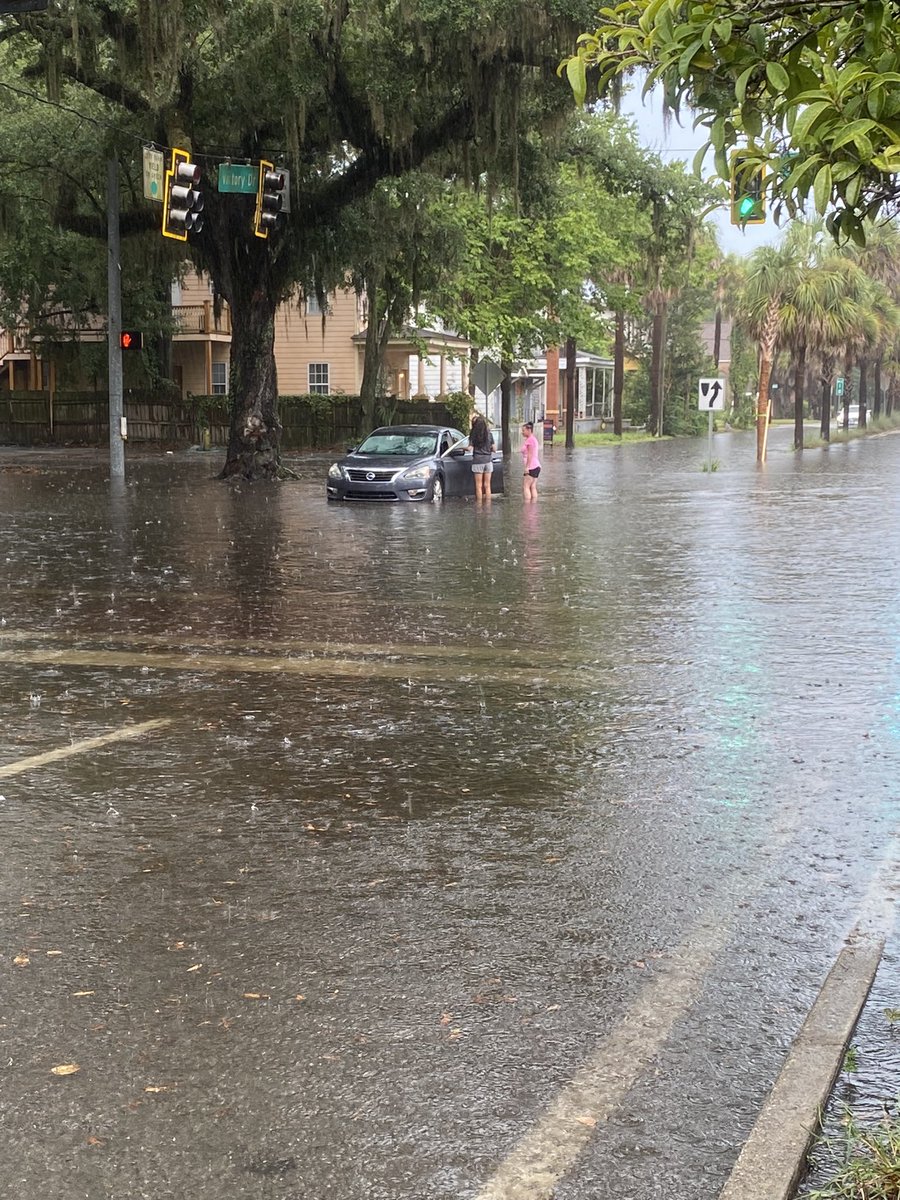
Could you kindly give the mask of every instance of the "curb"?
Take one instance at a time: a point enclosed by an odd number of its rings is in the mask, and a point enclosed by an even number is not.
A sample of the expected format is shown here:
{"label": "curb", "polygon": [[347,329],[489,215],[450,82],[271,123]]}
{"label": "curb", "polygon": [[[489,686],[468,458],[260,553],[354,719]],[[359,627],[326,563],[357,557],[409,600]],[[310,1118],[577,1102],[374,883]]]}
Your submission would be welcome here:
{"label": "curb", "polygon": [[860,934],[840,952],[790,1051],[782,1069],[718,1200],[790,1200],[804,1168],[808,1148],[819,1128],[821,1115],[843,1061],[844,1054],[872,985],[883,951],[885,940]]}

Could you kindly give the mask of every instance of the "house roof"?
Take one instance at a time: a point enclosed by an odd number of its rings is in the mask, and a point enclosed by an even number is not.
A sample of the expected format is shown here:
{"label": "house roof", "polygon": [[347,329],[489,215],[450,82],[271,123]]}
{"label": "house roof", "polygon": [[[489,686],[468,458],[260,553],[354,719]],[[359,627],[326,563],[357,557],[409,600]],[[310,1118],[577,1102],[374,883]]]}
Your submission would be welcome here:
{"label": "house roof", "polygon": [[[408,344],[413,345],[417,342],[423,342],[430,348],[439,349],[443,347],[451,347],[464,350],[470,348],[471,344],[469,340],[456,333],[425,327],[405,327],[390,336],[388,346],[393,347]],[[366,328],[351,337],[354,343],[364,343],[366,339]]]}

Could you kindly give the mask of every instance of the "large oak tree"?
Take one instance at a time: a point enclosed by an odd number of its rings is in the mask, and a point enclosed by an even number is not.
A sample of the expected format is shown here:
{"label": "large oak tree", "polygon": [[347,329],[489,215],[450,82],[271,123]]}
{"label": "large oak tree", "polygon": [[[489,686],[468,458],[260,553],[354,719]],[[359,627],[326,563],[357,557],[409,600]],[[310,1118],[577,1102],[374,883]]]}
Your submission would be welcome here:
{"label": "large oak tree", "polygon": [[[379,181],[427,164],[475,175],[513,147],[522,123],[550,119],[563,102],[553,73],[561,51],[591,14],[584,1],[477,0],[166,0],[58,0],[44,13],[3,18],[0,39],[8,45],[2,68],[6,81],[46,79],[50,96],[73,106],[102,103],[106,127],[98,126],[97,143],[122,147],[125,133],[137,158],[136,136],[163,146],[182,145],[206,168],[206,225],[187,250],[232,309],[231,429],[224,474],[274,478],[280,470],[274,339],[274,310],[299,290],[319,290],[351,266],[341,243],[341,213],[370,194]],[[267,241],[252,236],[253,198],[218,194],[214,189],[216,161],[257,161],[263,156],[291,169],[291,211]],[[58,189],[55,223],[102,235],[103,213],[75,210],[71,187]],[[145,232],[160,221],[159,209],[126,192],[123,233]]]}

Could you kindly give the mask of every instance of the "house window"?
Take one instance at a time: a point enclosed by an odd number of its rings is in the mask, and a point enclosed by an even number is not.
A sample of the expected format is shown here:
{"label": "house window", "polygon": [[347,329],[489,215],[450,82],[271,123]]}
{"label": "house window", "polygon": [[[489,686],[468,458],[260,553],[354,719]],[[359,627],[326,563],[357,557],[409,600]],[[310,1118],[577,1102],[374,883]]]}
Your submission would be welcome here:
{"label": "house window", "polygon": [[223,361],[215,361],[211,364],[212,394],[217,395],[222,395],[227,394],[227,363]]}
{"label": "house window", "polygon": [[310,393],[320,393],[327,394],[329,391],[329,363],[310,363],[308,367],[308,389]]}
{"label": "house window", "polygon": [[[306,312],[308,316],[315,315],[321,315],[323,312],[323,306],[320,302],[319,298],[316,294],[312,293],[306,296]],[[327,301],[324,307],[325,314],[329,312]]]}

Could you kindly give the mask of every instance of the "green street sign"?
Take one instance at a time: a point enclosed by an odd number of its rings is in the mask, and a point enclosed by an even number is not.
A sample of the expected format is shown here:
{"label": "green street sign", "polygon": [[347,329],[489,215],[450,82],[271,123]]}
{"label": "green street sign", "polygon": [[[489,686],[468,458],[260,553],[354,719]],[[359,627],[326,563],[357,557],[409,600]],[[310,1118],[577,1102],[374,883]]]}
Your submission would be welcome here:
{"label": "green street sign", "polygon": [[259,175],[259,165],[247,164],[237,164],[223,163],[218,166],[218,181],[217,190],[221,193],[235,193],[256,194],[258,189]]}
{"label": "green street sign", "polygon": [[841,398],[844,394],[844,386],[845,382],[843,377],[838,377],[836,380],[836,395]]}

